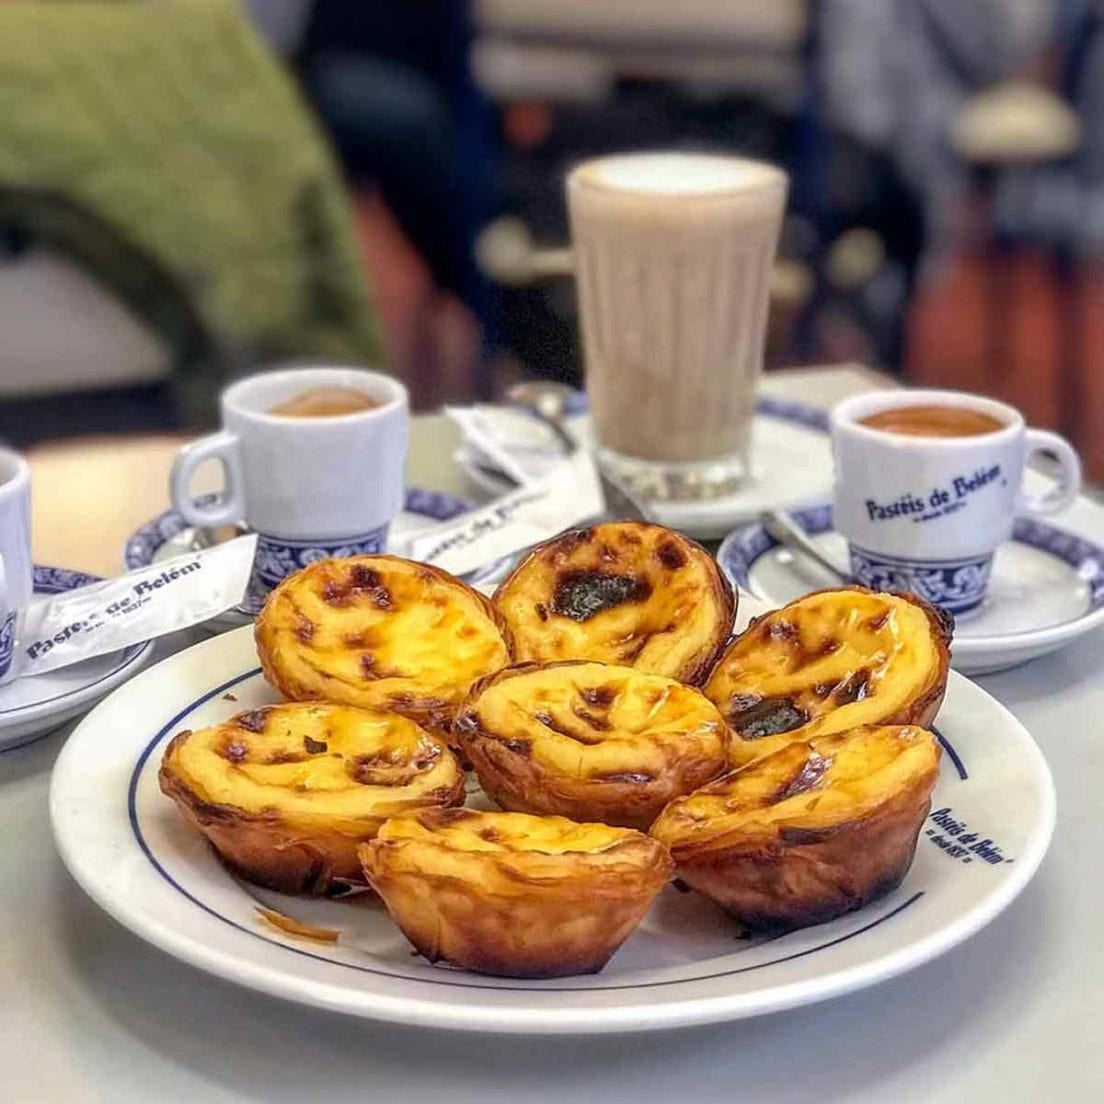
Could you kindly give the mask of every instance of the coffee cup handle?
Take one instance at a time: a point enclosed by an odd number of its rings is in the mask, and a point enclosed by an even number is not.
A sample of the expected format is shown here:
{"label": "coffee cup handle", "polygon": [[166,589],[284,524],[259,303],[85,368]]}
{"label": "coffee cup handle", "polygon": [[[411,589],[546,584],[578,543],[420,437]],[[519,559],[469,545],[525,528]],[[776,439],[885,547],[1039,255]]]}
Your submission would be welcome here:
{"label": "coffee cup handle", "polygon": [[[175,509],[190,525],[210,527],[241,522],[245,516],[242,470],[237,436],[226,430],[199,439],[183,448],[175,456],[170,477],[170,494]],[[213,459],[223,466],[224,486],[219,501],[200,505],[194,501],[190,488],[195,469],[205,461]]]}
{"label": "coffee cup handle", "polygon": [[1021,492],[1020,509],[1027,513],[1038,515],[1052,514],[1068,507],[1078,496],[1082,481],[1082,467],[1078,454],[1067,440],[1055,433],[1030,427],[1025,434],[1027,460],[1034,452],[1045,451],[1056,455],[1060,468],[1058,486],[1040,495],[1025,495]]}

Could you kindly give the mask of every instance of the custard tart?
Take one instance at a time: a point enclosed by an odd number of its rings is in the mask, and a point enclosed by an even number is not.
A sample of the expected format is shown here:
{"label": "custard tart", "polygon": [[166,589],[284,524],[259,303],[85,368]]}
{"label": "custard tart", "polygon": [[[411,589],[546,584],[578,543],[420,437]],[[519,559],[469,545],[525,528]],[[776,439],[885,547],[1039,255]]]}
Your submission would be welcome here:
{"label": "custard tart", "polygon": [[635,929],[671,874],[671,860],[664,847],[638,831],[599,824],[581,824],[559,817],[538,817],[517,813],[491,813],[462,808],[429,811],[387,821],[375,839],[359,848],[366,879],[383,900],[391,916],[417,950],[431,962],[442,961],[480,973],[512,977],[543,978],[598,972]]}
{"label": "custard tart", "polygon": [[705,685],[705,694],[717,705],[732,731],[731,758],[738,765],[779,749],[790,741],[867,724],[931,724],[942,702],[948,675],[953,618],[918,597],[852,587],[814,592],[757,619],[728,646]]}
{"label": "custard tart", "polygon": [[728,768],[728,730],[716,707],[694,688],[631,668],[572,661],[560,663],[515,665],[478,682],[456,720],[453,735],[472,764],[486,793],[506,809],[646,829],[670,799],[704,784]]}
{"label": "custard tart", "polygon": [[278,704],[244,712],[215,727],[178,733],[167,746],[158,775],[162,790],[210,841],[228,866],[245,879],[283,892],[337,894],[362,876],[356,845],[373,837],[387,817],[426,807],[455,805],[464,799],[464,775],[453,753],[439,739],[410,720],[343,705],[311,702]]}
{"label": "custard tart", "polygon": [[823,922],[863,906],[899,885],[909,868],[938,774],[940,747],[934,734],[922,728],[910,725],[862,728],[796,741],[672,802],[652,826],[651,835],[671,849],[679,878],[735,916],[745,928],[785,930]]}
{"label": "custard tart", "polygon": [[705,677],[729,634],[735,611],[734,593],[712,557],[696,543],[664,526],[626,520],[570,531],[534,549],[497,589],[493,600],[512,634],[515,660],[541,662],[578,659],[621,665],[695,684]]}
{"label": "custard tart", "polygon": [[507,642],[497,613],[483,596],[442,569],[392,556],[379,555],[320,560],[284,580],[271,593],[255,625],[256,645],[266,678],[288,699],[333,701],[396,712],[446,734],[454,712],[475,680],[509,663]]}

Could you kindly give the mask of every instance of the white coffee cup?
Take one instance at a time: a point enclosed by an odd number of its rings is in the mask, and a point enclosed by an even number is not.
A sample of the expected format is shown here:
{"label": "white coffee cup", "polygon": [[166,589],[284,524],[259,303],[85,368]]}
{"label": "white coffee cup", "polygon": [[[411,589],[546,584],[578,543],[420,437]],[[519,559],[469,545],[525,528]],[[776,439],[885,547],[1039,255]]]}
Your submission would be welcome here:
{"label": "white coffee cup", "polygon": [[0,681],[9,673],[22,612],[33,596],[33,569],[30,518],[31,480],[28,466],[24,458],[11,450],[0,448]]}
{"label": "white coffee cup", "polygon": [[[854,581],[874,589],[911,591],[959,615],[975,609],[983,599],[995,549],[1010,538],[1016,514],[1044,515],[1066,508],[1077,496],[1081,483],[1081,464],[1071,444],[1052,432],[1026,427],[1021,413],[1007,404],[964,392],[933,390],[894,390],[860,394],[835,406],[830,419],[836,470],[834,519],[836,528],[849,542]],[[883,411],[920,406],[954,407],[986,415],[1001,424],[999,430],[964,436],[918,436],[863,425],[861,420]],[[1026,496],[1022,489],[1024,463],[1033,453],[1045,450],[1056,457],[1060,466],[1059,485],[1040,496]]]}
{"label": "white coffee cup", "polygon": [[[181,449],[171,472],[171,496],[175,509],[193,526],[212,527],[245,521],[259,536],[250,603],[257,609],[266,591],[287,575],[320,558],[383,552],[390,522],[402,508],[409,414],[407,389],[399,382],[380,372],[352,368],[295,366],[269,371],[236,382],[221,397],[223,429]],[[316,388],[355,389],[380,405],[346,414],[303,417],[273,413],[273,408]],[[195,502],[190,488],[196,468],[206,460],[217,460],[224,469],[225,486],[217,502]]]}

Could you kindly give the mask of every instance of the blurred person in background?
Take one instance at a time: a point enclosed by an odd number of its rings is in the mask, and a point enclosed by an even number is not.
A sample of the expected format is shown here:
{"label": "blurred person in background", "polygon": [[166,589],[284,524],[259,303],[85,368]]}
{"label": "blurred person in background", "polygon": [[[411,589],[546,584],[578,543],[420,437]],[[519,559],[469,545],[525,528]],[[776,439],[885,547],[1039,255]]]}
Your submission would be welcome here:
{"label": "blurred person in background", "polygon": [[951,148],[948,137],[953,120],[974,93],[1012,76],[1038,57],[1052,40],[1056,6],[1052,0],[831,0],[822,0],[820,30],[821,69],[828,124],[890,158],[902,185],[914,193],[923,216],[927,238],[939,241],[954,228],[955,200],[961,197],[967,170]]}
{"label": "blurred person in background", "polygon": [[[250,0],[250,9],[262,29],[299,72],[304,91],[332,141],[358,203],[363,238],[368,238],[369,263],[380,269],[378,284],[393,356],[424,402],[482,386],[480,347],[492,323],[489,291],[474,262],[474,238],[495,207],[488,111],[470,76],[468,55],[472,36],[466,0],[413,0],[399,4],[372,0]],[[419,296],[399,271],[397,252],[379,228],[381,214],[368,197],[378,198],[429,272],[430,294]],[[462,304],[467,313],[444,339],[456,361],[456,345],[469,344],[459,364],[448,365],[450,351],[434,348],[434,330],[448,305]]]}

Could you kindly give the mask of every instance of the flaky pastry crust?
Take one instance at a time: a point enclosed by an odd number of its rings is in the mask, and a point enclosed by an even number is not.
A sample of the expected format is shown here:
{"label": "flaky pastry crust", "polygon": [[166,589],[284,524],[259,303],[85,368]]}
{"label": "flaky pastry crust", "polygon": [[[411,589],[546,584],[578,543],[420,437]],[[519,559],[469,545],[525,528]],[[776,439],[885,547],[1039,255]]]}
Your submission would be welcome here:
{"label": "flaky pastry crust", "polygon": [[464,799],[464,775],[455,757],[440,739],[407,719],[342,705],[312,702],[280,704],[244,712],[213,728],[177,733],[165,750],[159,775],[161,789],[214,846],[226,863],[245,879],[287,893],[332,893],[344,881],[362,879],[356,845],[373,837],[388,817],[425,807],[454,805]]}
{"label": "flaky pastry crust", "polygon": [[938,775],[940,747],[933,733],[912,725],[864,727],[793,742],[769,756],[762,757],[671,803],[651,827],[651,835],[670,848],[679,878],[733,914],[747,928],[784,930],[820,923],[860,907],[899,885],[911,865],[918,834],[930,808],[930,797]]}
{"label": "flaky pastry crust", "polygon": [[443,961],[480,973],[516,977],[544,978],[597,972],[636,928],[655,897],[671,876],[671,862],[664,846],[636,831],[599,824],[579,824],[562,818],[456,809],[430,811],[388,821],[375,839],[359,848],[365,876],[411,943],[431,962]]}

